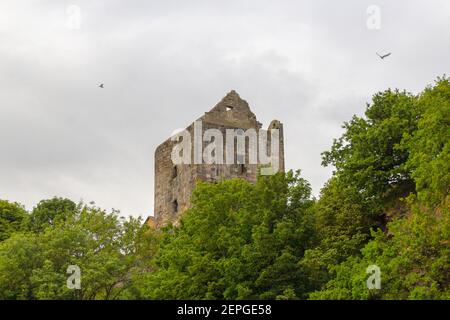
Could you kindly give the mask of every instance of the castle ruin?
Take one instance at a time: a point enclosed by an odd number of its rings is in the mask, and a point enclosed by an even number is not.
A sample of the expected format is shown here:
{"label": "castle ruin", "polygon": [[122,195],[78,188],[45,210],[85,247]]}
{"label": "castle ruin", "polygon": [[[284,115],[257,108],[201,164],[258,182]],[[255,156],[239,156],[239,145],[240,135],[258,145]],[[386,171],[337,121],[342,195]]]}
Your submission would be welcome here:
{"label": "castle ruin", "polygon": [[[232,157],[233,163],[222,161],[215,163],[191,163],[173,164],[172,154],[178,139],[170,138],[158,146],[155,152],[155,178],[154,201],[154,217],[146,220],[150,226],[161,226],[170,221],[176,221],[184,210],[190,207],[190,197],[198,181],[214,183],[224,179],[241,178],[253,183],[257,180],[258,173],[261,169],[261,163],[251,163],[249,152],[249,137],[245,136],[245,154],[240,154],[236,146],[228,156],[224,153],[223,157]],[[184,130],[189,133],[194,146],[194,137],[197,129],[196,124],[201,120],[201,137],[208,129],[215,129],[214,133],[220,131],[224,136],[232,129],[242,134],[250,129],[259,132],[263,131],[261,123],[257,121],[255,114],[250,109],[248,103],[244,100],[233,90],[226,95],[220,102],[196,121]],[[277,129],[279,142],[276,156],[278,163],[277,171],[284,172],[284,151],[283,126],[278,120],[273,120],[267,130]],[[201,144],[203,148],[207,148],[208,142],[201,138]],[[257,150],[259,159],[261,143],[259,141]],[[267,146],[270,150],[271,141],[269,136]],[[194,150],[191,150],[191,159],[195,157]],[[233,146],[237,138],[233,136]]]}

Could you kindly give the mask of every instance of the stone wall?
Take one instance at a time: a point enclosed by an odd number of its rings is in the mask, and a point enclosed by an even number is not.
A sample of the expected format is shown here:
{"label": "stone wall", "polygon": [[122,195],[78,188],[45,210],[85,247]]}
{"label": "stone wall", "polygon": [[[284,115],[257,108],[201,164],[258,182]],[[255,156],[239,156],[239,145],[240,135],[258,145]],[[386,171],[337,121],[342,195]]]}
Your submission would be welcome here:
{"label": "stone wall", "polygon": [[[154,209],[155,223],[158,227],[170,221],[176,221],[184,210],[190,207],[190,197],[198,181],[202,181],[214,183],[224,179],[241,178],[254,183],[258,174],[258,164],[249,164],[248,151],[248,139],[246,143],[246,153],[245,164],[239,164],[235,147],[234,152],[234,164],[226,164],[224,151],[224,164],[182,164],[174,165],[171,158],[172,149],[177,142],[173,141],[169,138],[158,147],[155,152],[155,190]],[[241,129],[246,130],[252,128],[259,132],[261,126],[245,100],[241,99],[235,91],[231,91],[213,108],[199,119],[202,123],[202,137],[206,129],[218,129],[224,135],[223,143],[226,144],[226,129]],[[280,132],[280,152],[279,157],[280,171],[284,171],[284,149],[283,126],[279,121],[273,120],[267,129],[277,128]],[[194,145],[194,123],[185,128],[190,133],[192,148]],[[206,146],[211,142],[203,142],[203,151]],[[191,159],[194,160],[194,150],[191,150]],[[270,140],[268,144],[270,149]]]}

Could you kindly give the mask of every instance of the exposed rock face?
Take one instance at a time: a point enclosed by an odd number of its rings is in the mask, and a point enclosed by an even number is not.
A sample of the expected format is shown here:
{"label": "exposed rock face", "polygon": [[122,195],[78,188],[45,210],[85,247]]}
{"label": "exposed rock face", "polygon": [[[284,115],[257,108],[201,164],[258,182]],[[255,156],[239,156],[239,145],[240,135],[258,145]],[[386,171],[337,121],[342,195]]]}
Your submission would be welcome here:
{"label": "exposed rock face", "polygon": [[[256,181],[260,164],[258,156],[258,162],[249,161],[249,137],[245,137],[245,155],[238,154],[234,141],[238,140],[233,138],[233,147],[230,157],[235,157],[232,164],[226,160],[226,145],[227,129],[240,130],[242,136],[249,129],[254,129],[258,135],[262,126],[257,120],[255,115],[250,109],[248,103],[244,100],[233,90],[226,95],[219,103],[201,117],[197,121],[186,128],[190,135],[192,148],[191,153],[191,162],[187,164],[174,164],[171,157],[174,146],[178,144],[179,140],[170,138],[157,147],[155,154],[155,175],[154,224],[161,226],[170,221],[176,221],[184,210],[190,207],[190,196],[198,181],[204,181],[213,183],[224,179],[241,178],[254,183]],[[224,149],[223,154],[224,159],[223,164],[214,163],[210,164],[194,162],[194,144],[195,134],[199,135],[203,151],[212,140],[203,141],[202,137],[207,129],[217,129],[222,133]],[[279,129],[279,152],[276,156],[279,160],[279,171],[284,171],[284,153],[283,126],[278,120],[273,120],[270,124],[268,129]],[[270,156],[271,137],[268,132],[267,152]],[[201,121],[201,131],[194,132],[199,121]],[[257,148],[259,153],[259,142]]]}

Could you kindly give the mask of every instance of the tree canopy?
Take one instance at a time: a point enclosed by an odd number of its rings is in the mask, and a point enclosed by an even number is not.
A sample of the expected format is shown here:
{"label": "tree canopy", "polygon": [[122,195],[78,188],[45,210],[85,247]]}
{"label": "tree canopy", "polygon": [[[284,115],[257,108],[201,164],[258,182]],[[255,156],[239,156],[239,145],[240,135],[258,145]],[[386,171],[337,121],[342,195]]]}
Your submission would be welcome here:
{"label": "tree canopy", "polygon": [[[450,299],[450,78],[443,77],[417,95],[402,91],[389,89],[374,95],[363,116],[355,116],[343,126],[344,132],[323,155],[323,165],[333,165],[335,170],[321,191],[318,199],[312,198],[310,185],[297,171],[259,177],[256,184],[237,179],[211,183],[199,182],[192,196],[192,205],[176,223],[157,228],[150,228],[139,218],[123,218],[118,211],[107,212],[95,206],[60,198],[42,200],[30,212],[18,203],[0,200],[0,299]],[[67,287],[69,265],[79,267],[81,274],[81,287],[77,289]],[[367,286],[368,269],[374,266],[380,269],[380,288]]]}

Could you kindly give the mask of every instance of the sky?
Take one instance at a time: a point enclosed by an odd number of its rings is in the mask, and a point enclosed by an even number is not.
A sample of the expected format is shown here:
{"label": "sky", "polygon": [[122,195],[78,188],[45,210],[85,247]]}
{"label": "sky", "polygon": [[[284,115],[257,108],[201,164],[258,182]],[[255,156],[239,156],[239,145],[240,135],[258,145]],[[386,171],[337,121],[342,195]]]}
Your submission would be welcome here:
{"label": "sky", "polygon": [[[176,1],[124,0],[0,0],[0,198],[19,202],[31,210],[40,200],[55,197],[67,197],[75,201],[94,202],[103,209],[119,209],[123,215],[146,216],[153,214],[154,150],[176,129],[185,127],[210,109],[230,91],[235,90],[246,100],[265,128],[273,118],[284,123],[286,168],[301,169],[303,177],[310,182],[316,197],[334,169],[321,166],[321,152],[329,149],[333,140],[342,134],[342,124],[354,115],[362,115],[373,94],[389,88],[400,88],[416,94],[443,74],[450,74],[450,1],[446,0],[370,0],[327,1],[205,0]],[[382,61],[376,53],[393,53]],[[104,90],[97,86],[104,82]]]}

